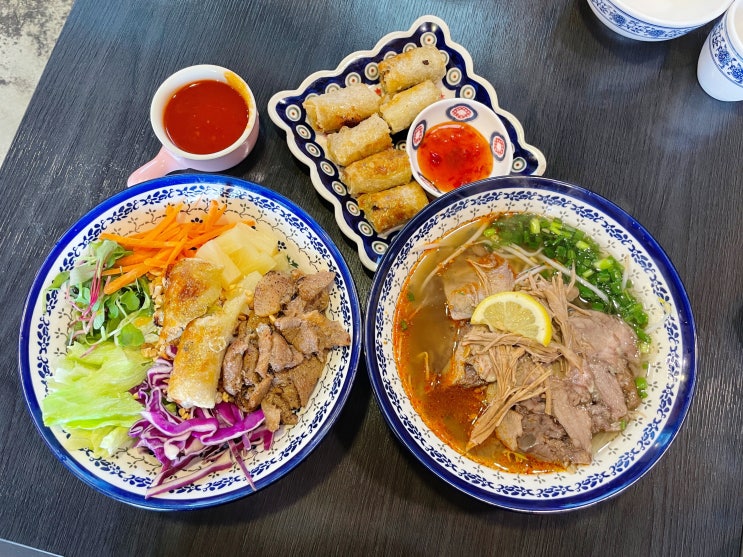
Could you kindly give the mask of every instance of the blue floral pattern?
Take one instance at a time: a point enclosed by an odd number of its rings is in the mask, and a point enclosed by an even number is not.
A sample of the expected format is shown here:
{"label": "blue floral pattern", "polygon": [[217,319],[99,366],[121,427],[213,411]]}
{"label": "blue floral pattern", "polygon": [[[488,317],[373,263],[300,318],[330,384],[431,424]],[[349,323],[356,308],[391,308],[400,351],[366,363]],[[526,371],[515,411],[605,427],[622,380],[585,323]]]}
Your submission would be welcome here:
{"label": "blue floral pattern", "polygon": [[[356,244],[359,257],[364,266],[374,271],[395,235],[395,231],[381,235],[376,232],[358,208],[356,201],[348,192],[340,192],[334,185],[340,178],[340,172],[333,162],[325,158],[325,136],[311,130],[302,103],[306,98],[348,85],[349,75],[356,82],[378,84],[378,62],[393,55],[421,45],[434,45],[448,56],[447,73],[441,85],[442,93],[445,97],[463,97],[476,100],[493,108],[502,120],[514,147],[514,158],[520,162],[512,168],[512,175],[542,175],[547,167],[544,155],[536,148],[525,142],[523,128],[516,117],[499,107],[496,92],[490,83],[472,72],[473,63],[470,55],[462,46],[452,41],[448,27],[440,18],[425,16],[415,21],[408,31],[392,33],[382,38],[372,50],[353,53],[345,58],[334,71],[320,71],[307,77],[298,89],[277,92],[268,103],[269,115],[275,124],[286,131],[288,145],[294,156],[309,167],[312,184],[320,195],[334,205],[334,215],[341,232]],[[405,131],[393,137],[393,143],[405,145]],[[356,206],[355,210],[348,210],[349,206]]]}
{"label": "blue floral pattern", "polygon": [[738,52],[730,40],[726,24],[730,16],[726,15],[714,26],[710,34],[708,42],[712,57],[721,73],[729,80],[739,86],[743,86],[743,53]]}
{"label": "blue floral pattern", "polygon": [[606,20],[609,25],[613,25],[634,37],[638,39],[650,41],[658,41],[671,39],[681,36],[700,26],[698,25],[687,27],[674,27],[664,26],[648,23],[633,17],[620,9],[609,0],[589,0],[589,3],[596,15]]}
{"label": "blue floral pattern", "polygon": [[[377,308],[366,317],[365,333],[367,366],[376,397],[391,428],[420,461],[442,479],[478,499],[511,509],[533,512],[552,512],[590,505],[618,493],[639,479],[665,451],[678,431],[689,407],[695,382],[695,332],[688,299],[672,265],[656,242],[640,225],[618,207],[588,191],[556,181],[537,177],[507,177],[468,185],[433,202],[417,215],[391,248],[377,272],[370,296],[369,308]],[[595,456],[593,463],[572,473],[523,475],[506,473],[477,464],[452,449],[429,430],[411,405],[397,371],[394,355],[393,322],[396,303],[402,292],[408,270],[413,267],[420,254],[419,246],[434,242],[448,231],[485,214],[509,211],[527,211],[559,217],[565,222],[583,230],[609,249],[618,260],[629,259],[630,279],[649,314],[654,352],[648,371],[649,393],[638,418],[629,424],[623,433]]]}
{"label": "blue floral pattern", "polygon": [[327,235],[311,217],[288,200],[255,184],[225,176],[203,175],[174,175],[136,186],[109,199],[87,214],[63,236],[42,267],[28,297],[20,334],[21,377],[28,407],[39,430],[54,453],[78,477],[99,491],[132,505],[158,509],[196,508],[220,503],[250,494],[252,489],[238,467],[214,474],[191,485],[151,499],[144,499],[144,493],[159,471],[159,464],[151,455],[131,449],[108,458],[97,457],[89,450],[74,448],[64,430],[45,428],[38,403],[45,395],[55,360],[64,354],[67,329],[72,316],[58,303],[56,291],[44,295],[46,286],[59,271],[70,269],[89,243],[97,238],[103,230],[125,233],[150,227],[162,216],[165,206],[182,201],[186,213],[196,219],[204,215],[212,198],[226,203],[229,217],[254,219],[259,227],[269,228],[281,238],[280,249],[304,271],[332,270],[336,272],[335,285],[331,295],[327,316],[342,323],[351,334],[352,346],[331,352],[323,375],[309,404],[301,411],[299,424],[279,431],[270,450],[256,451],[247,463],[257,490],[271,483],[292,469],[319,443],[336,419],[349,393],[360,357],[361,323],[359,303],[351,274],[338,250]]}

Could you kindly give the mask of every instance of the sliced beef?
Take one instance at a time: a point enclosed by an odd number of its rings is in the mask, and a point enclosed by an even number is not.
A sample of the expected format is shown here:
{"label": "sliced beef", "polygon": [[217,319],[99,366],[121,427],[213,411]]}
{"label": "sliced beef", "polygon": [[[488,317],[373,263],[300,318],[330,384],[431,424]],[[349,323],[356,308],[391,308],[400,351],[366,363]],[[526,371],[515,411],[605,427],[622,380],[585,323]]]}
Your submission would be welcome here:
{"label": "sliced beef", "polygon": [[606,363],[611,369],[618,369],[628,366],[640,366],[640,357],[637,345],[637,338],[632,328],[618,317],[594,310],[574,311],[569,318],[569,324],[574,334],[576,344],[587,359],[596,359]]}
{"label": "sliced beef", "polygon": [[297,292],[300,298],[307,302],[312,302],[318,298],[322,293],[327,293],[335,278],[335,273],[330,271],[323,271],[300,277],[297,281]]}
{"label": "sliced beef", "polygon": [[265,417],[265,425],[270,431],[275,432],[279,428],[281,420],[281,409],[270,400],[265,398],[261,403],[261,408]]}
{"label": "sliced beef", "polygon": [[501,258],[492,252],[481,255],[472,254],[468,257],[458,257],[441,275],[449,313],[452,318],[456,320],[469,319],[478,303],[488,295],[503,291],[512,290],[514,286],[514,276],[510,266]]}
{"label": "sliced beef", "polygon": [[626,416],[628,410],[638,408],[640,401],[633,377],[640,374],[640,357],[636,335],[630,326],[617,317],[600,312],[587,310],[572,313],[569,319],[569,325],[572,331],[576,347],[583,355],[594,376],[599,397],[607,406],[616,420]]}
{"label": "sliced beef", "polygon": [[629,410],[634,410],[639,406],[641,402],[635,381],[635,376],[629,368],[615,370],[614,376],[618,382],[621,389],[624,395],[625,404]]}
{"label": "sliced beef", "polygon": [[551,415],[527,413],[522,416],[521,424],[523,432],[518,439],[518,448],[524,452],[542,461],[560,464],[574,463],[579,464],[589,464],[591,460],[591,452],[576,446],[563,427]]}
{"label": "sliced beef", "polygon": [[275,331],[272,336],[272,344],[269,364],[272,371],[276,372],[299,365],[306,359],[302,353],[288,343],[282,335]]}
{"label": "sliced beef", "polygon": [[299,407],[307,405],[314,389],[322,374],[324,366],[324,361],[316,357],[312,357],[305,360],[300,364],[293,368],[276,374],[281,380],[283,385],[284,381],[292,383],[299,398]]}
{"label": "sliced beef", "polygon": [[522,419],[522,415],[513,410],[509,410],[505,415],[501,422],[496,428],[495,433],[498,438],[503,444],[507,448],[512,451],[519,451],[518,440],[523,434]]}
{"label": "sliced beef", "polygon": [[285,316],[277,318],[274,325],[295,348],[306,356],[310,356],[320,354],[329,349],[338,346],[348,346],[350,342],[350,336],[340,323],[329,319],[318,311],[313,311],[300,317],[296,316],[292,317]]}
{"label": "sliced beef", "polygon": [[293,317],[284,316],[276,319],[274,324],[281,333],[297,350],[306,355],[311,355],[320,352],[320,340],[317,332],[306,320],[299,316]]}
{"label": "sliced beef", "polygon": [[250,412],[260,407],[263,411],[267,428],[274,432],[282,424],[293,424],[297,422],[297,411],[307,404],[323,371],[328,351],[337,346],[348,346],[351,341],[349,334],[340,323],[328,318],[323,313],[328,305],[330,293],[335,277],[334,272],[321,272],[309,275],[294,271],[290,273],[268,272],[256,285],[252,312],[239,326],[237,334],[228,347],[223,361],[222,376],[222,389],[234,397],[235,402],[243,411]]}
{"label": "sliced beef", "polygon": [[269,271],[260,280],[255,287],[254,298],[254,311],[256,315],[263,317],[276,314],[280,312],[283,305],[290,301],[294,295],[295,291],[295,284],[290,275],[281,272],[273,271]]}
{"label": "sliced beef", "polygon": [[238,334],[228,347],[225,353],[222,364],[222,383],[224,391],[233,396],[239,393],[243,384],[243,361],[245,352],[248,350],[250,343],[250,337],[251,331],[244,320],[238,327]]}
{"label": "sliced beef", "polygon": [[471,348],[464,341],[476,327],[468,324],[460,328],[457,334],[454,352],[446,367],[441,371],[440,375],[442,383],[449,385],[454,385],[466,388],[481,386],[485,384],[485,380],[479,375],[477,371],[472,365],[468,364]]}
{"label": "sliced beef", "polygon": [[605,405],[608,410],[611,421],[616,422],[626,416],[628,411],[624,394],[616,377],[604,366],[597,362],[589,363],[594,378],[596,391],[601,402]]}
{"label": "sliced beef", "polygon": [[552,401],[552,414],[567,433],[577,451],[586,453],[590,463],[592,431],[592,425],[591,418],[584,406],[571,404],[571,397],[575,401],[576,395],[571,393],[571,383],[553,376],[548,380]]}
{"label": "sliced beef", "polygon": [[243,387],[236,397],[236,404],[245,412],[251,412],[257,409],[261,404],[263,400],[270,390],[272,385],[272,377],[266,377],[259,380],[257,384],[248,384]]}
{"label": "sliced beef", "polygon": [[273,342],[273,332],[270,326],[264,323],[260,323],[256,329],[258,348],[258,357],[256,362],[255,373],[262,377],[266,377],[268,372]]}

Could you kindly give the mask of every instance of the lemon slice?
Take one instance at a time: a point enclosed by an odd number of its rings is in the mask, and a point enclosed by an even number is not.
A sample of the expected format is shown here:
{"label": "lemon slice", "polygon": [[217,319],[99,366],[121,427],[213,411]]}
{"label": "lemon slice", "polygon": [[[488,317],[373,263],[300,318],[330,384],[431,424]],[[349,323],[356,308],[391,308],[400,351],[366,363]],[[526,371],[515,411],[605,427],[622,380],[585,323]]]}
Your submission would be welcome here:
{"label": "lemon slice", "polygon": [[492,329],[513,333],[535,340],[546,346],[551,341],[552,329],[551,319],[545,307],[531,295],[521,292],[505,291],[488,296],[479,303],[475,309],[471,318],[471,323],[488,325]]}

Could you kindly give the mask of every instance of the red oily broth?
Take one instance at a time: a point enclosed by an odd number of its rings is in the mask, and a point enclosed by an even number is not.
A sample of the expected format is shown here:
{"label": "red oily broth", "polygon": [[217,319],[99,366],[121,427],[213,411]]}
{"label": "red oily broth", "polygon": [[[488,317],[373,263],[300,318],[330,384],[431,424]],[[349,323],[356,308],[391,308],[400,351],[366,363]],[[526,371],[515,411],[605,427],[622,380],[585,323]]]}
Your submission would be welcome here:
{"label": "red oily broth", "polygon": [[418,148],[417,160],[422,174],[440,190],[446,192],[462,185],[485,178],[492,172],[493,160],[488,141],[473,127],[463,122],[444,122],[431,127]]}
{"label": "red oily broth", "polygon": [[187,84],[175,92],[166,104],[163,119],[165,130],[169,138],[176,146],[184,151],[195,154],[208,154],[218,152],[228,147],[238,140],[247,126],[249,115],[248,105],[244,97],[227,83],[214,80],[201,80]]}

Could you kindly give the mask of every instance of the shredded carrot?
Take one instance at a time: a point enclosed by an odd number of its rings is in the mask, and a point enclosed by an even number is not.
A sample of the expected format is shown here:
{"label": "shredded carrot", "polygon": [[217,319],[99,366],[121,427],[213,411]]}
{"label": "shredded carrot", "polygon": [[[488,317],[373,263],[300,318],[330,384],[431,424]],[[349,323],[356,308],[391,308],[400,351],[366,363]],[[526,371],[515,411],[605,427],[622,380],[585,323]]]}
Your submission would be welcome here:
{"label": "shredded carrot", "polygon": [[[116,242],[130,252],[117,260],[117,266],[102,273],[109,278],[104,288],[104,293],[108,295],[129,284],[148,273],[161,274],[181,258],[193,256],[194,252],[205,243],[232,228],[237,222],[225,223],[222,218],[227,208],[226,204],[221,204],[213,199],[202,221],[177,222],[184,203],[167,207],[163,218],[152,229],[127,235],[122,235],[104,232],[100,235],[100,239],[108,239]],[[245,220],[246,225],[255,225],[253,221]]]}

